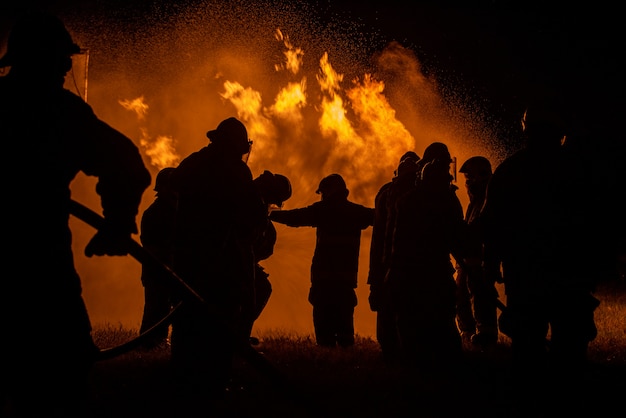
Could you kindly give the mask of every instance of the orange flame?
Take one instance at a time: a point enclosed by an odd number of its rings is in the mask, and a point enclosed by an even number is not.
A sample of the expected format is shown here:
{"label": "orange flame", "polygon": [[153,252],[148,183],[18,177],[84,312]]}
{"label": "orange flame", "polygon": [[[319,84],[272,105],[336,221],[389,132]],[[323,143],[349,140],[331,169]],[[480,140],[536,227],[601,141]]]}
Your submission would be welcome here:
{"label": "orange flame", "polygon": [[149,106],[145,103],[143,95],[139,97],[132,100],[119,100],[120,105],[127,110],[134,111],[136,114],[139,120],[145,120]]}
{"label": "orange flame", "polygon": [[277,64],[275,67],[277,71],[281,69],[285,69],[295,74],[299,72],[302,64],[302,60],[304,55],[304,51],[299,47],[294,47],[289,40],[288,36],[284,36],[279,27],[275,34],[275,38],[280,41],[283,41],[285,46],[288,49],[283,53],[287,61],[283,64]]}
{"label": "orange flame", "polygon": [[[175,142],[173,138],[169,136],[159,135],[153,140],[148,133],[148,130],[144,127],[140,127],[141,133],[140,144],[144,149],[145,154],[150,158],[150,163],[159,170],[168,167],[177,166],[180,161],[180,156],[176,153],[175,146]],[[119,103],[127,110],[134,111],[139,121],[144,121],[148,113],[149,106],[145,103],[143,95],[132,100],[120,100]]]}

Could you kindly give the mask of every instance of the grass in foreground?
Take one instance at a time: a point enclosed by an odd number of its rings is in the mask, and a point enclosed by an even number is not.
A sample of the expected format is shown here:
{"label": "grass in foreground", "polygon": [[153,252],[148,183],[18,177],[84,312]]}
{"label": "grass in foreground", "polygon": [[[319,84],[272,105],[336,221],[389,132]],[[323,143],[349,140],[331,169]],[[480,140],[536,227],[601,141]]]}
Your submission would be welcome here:
{"label": "grass in foreground", "polygon": [[[284,378],[285,386],[277,386],[242,359],[237,359],[231,387],[222,400],[204,402],[198,408],[182,413],[173,402],[173,386],[168,366],[169,352],[168,347],[150,352],[135,351],[97,363],[93,378],[93,396],[91,410],[94,418],[151,417],[185,418],[200,417],[340,417],[344,418],[395,417],[520,417],[512,412],[508,338],[501,336],[497,349],[487,353],[467,349],[465,364],[453,380],[431,379],[409,374],[401,368],[388,368],[381,359],[378,345],[373,339],[358,337],[355,346],[348,349],[329,349],[316,346],[313,337],[268,331],[257,348]],[[584,395],[589,411],[598,417],[614,415],[613,408],[620,408],[626,376],[626,284],[620,282],[604,285],[597,294],[602,303],[596,314],[599,335],[591,344],[589,354],[593,369],[584,378],[587,389]],[[122,343],[135,336],[137,331],[111,327],[94,332],[99,346],[106,347]],[[571,393],[568,402],[578,399],[579,395]],[[535,416],[542,416],[539,410]]]}

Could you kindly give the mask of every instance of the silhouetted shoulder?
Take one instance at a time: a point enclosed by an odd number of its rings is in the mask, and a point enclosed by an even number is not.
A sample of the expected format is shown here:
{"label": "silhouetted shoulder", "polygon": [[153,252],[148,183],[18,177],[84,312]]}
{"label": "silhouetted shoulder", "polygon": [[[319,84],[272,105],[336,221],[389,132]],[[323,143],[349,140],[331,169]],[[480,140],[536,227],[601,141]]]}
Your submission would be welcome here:
{"label": "silhouetted shoulder", "polygon": [[367,207],[363,205],[352,202],[348,202],[352,208],[353,213],[355,217],[355,220],[358,220],[359,225],[362,230],[374,224],[375,214],[375,209]]}
{"label": "silhouetted shoulder", "polygon": [[383,185],[378,191],[375,197],[375,206],[380,200],[385,198],[388,194],[393,182],[388,182]]}

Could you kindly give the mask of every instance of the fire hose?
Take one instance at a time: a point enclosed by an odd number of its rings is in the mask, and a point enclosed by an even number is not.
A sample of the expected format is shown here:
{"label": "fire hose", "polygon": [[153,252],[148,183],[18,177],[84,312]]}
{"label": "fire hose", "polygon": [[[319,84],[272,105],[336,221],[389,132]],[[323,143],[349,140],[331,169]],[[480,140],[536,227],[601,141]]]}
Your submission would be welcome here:
{"label": "fire hose", "polygon": [[[129,248],[128,253],[134,258],[142,264],[150,264],[165,272],[167,277],[183,289],[185,296],[196,300],[204,304],[204,299],[181,279],[176,273],[163,263],[155,256],[131,238],[129,244]],[[170,324],[173,317],[182,302],[173,307],[167,315],[150,328],[132,340],[120,345],[110,348],[100,350],[98,360],[105,360],[110,359],[125,353],[139,346],[157,330]],[[98,230],[102,228],[104,221],[103,217],[75,200],[70,200],[70,214],[89,225]]]}
{"label": "fire hose", "polygon": [[[182,301],[171,310],[169,314],[152,327],[134,339],[118,346],[100,350],[99,360],[106,360],[127,352],[137,347],[156,330],[170,323],[178,308],[184,303],[201,303],[216,320],[221,320],[219,314],[191,287],[171,269],[133,239],[130,237],[128,253],[142,264],[150,263],[164,272],[171,282],[182,290]],[[231,329],[237,352],[245,360],[259,371],[274,384],[282,388],[288,388],[292,387],[278,369],[259,352],[251,346],[247,338],[235,337],[236,333]],[[70,200],[70,214],[96,229],[102,228],[105,219],[100,215],[78,202]]]}

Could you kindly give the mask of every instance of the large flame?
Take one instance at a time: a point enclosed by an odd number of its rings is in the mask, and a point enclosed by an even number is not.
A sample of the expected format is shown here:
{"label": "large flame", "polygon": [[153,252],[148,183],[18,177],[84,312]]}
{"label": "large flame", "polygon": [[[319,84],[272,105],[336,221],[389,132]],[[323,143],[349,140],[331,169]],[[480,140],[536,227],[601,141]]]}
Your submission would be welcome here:
{"label": "large flame", "polygon": [[[136,28],[105,20],[108,41],[119,39],[126,44],[103,44],[103,26],[79,14],[70,16],[69,25],[81,43],[89,43],[91,57],[89,101],[99,116],[135,140],[154,176],[163,167],[177,165],[182,158],[208,144],[205,133],[227,117],[235,116],[244,122],[254,143],[248,163],[255,177],[266,169],[289,176],[295,193],[284,208],[293,208],[313,203],[320,197],[314,193],[322,177],[335,172],[345,177],[353,201],[372,207],[377,190],[392,177],[400,156],[409,149],[421,154],[429,142],[444,141],[460,162],[476,154],[486,155],[495,165],[500,155],[490,148],[496,141],[478,117],[441,98],[437,81],[422,74],[415,54],[395,41],[370,56],[365,46],[351,39],[352,33],[329,32],[310,18],[312,11],[266,8],[261,20],[254,6],[243,10],[232,5],[209,1],[205,4],[156,19],[140,40]],[[273,285],[273,295],[256,325],[256,331],[275,329],[298,333],[312,333],[311,308],[307,301],[310,263],[315,239],[312,228],[291,228],[277,224],[278,240],[274,255],[263,263]],[[74,220],[76,264],[83,280],[84,293],[94,324],[109,322],[138,328],[143,302],[139,264],[128,257],[84,258],[81,252],[94,231]],[[375,335],[375,316],[368,307],[366,281],[371,230],[365,230],[362,241],[358,292],[359,300],[355,315],[356,332],[367,337]],[[73,197],[97,210],[99,206],[93,179],[81,176],[72,184]],[[154,193],[145,193],[139,215],[154,200]],[[461,186],[459,196],[466,205],[465,189]]]}

